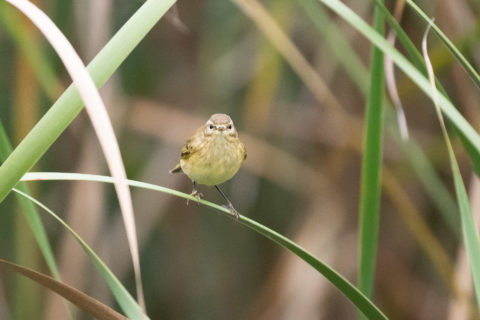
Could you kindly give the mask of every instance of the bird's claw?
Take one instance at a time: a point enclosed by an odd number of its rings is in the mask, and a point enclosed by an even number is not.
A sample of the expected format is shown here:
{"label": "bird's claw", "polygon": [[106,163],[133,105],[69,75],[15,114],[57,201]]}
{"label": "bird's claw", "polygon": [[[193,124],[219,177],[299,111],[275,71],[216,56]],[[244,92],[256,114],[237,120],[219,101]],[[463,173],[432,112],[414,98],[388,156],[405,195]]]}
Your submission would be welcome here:
{"label": "bird's claw", "polygon": [[226,204],[228,205],[223,205],[223,207],[229,210],[231,215],[232,215],[238,220],[240,216],[238,211],[235,209],[231,203]]}
{"label": "bird's claw", "polygon": [[[203,193],[198,192],[197,190],[193,190],[191,194],[189,195],[195,197],[198,203],[200,203],[200,200],[204,197]],[[187,205],[189,204],[189,200],[191,199],[187,199]]]}

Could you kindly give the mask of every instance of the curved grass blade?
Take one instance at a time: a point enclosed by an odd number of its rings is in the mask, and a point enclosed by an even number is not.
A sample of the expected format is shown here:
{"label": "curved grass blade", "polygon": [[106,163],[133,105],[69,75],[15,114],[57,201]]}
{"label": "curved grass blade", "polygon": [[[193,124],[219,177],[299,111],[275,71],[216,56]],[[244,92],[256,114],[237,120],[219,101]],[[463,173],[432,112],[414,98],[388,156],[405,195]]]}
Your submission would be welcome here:
{"label": "curved grass blade", "polygon": [[[383,92],[384,92],[384,65],[383,52],[378,48],[374,46],[371,59],[370,87],[366,105],[364,129],[364,140],[361,179],[361,188],[359,212],[360,255],[359,286],[360,290],[368,297],[372,296],[375,273],[376,258],[377,254],[380,213],[381,191],[381,185],[380,180],[382,165]],[[380,36],[384,34],[384,20],[383,15],[379,9],[375,7],[373,26]]]}
{"label": "curved grass blade", "polygon": [[[72,121],[83,108],[77,88],[72,84],[62,95],[29,133],[0,167],[0,200],[1,202],[20,179],[39,159]],[[87,67],[92,78],[98,87],[102,86],[147,33],[173,4],[177,0],[147,0],[140,8],[121,28]]]}
{"label": "curved grass blade", "polygon": [[77,88],[83,101],[106,160],[109,169],[115,180],[115,190],[117,194],[124,223],[133,266],[138,300],[140,305],[145,308],[138,244],[137,240],[136,227],[130,190],[125,182],[126,173],[119,147],[110,118],[102,99],[93,81],[76,51],[66,37],[47,15],[32,3],[26,0],[6,0],[27,16],[30,21],[38,28],[47,39],[60,58]]}
{"label": "curved grass blade", "polygon": [[[221,206],[205,200],[201,199],[200,203],[215,209],[223,213],[247,227],[261,234],[287,249],[309,264],[323,275],[347,297],[366,316],[370,319],[389,319],[374,304],[351,283],[326,264],[322,262],[302,247],[280,234],[253,220],[241,215],[238,220],[232,215],[229,210]],[[56,180],[87,181],[110,183],[114,182],[111,177],[87,174],[69,173],[41,172],[32,172],[24,175],[21,181]],[[132,187],[137,187],[157,191],[171,195],[194,201],[198,201],[198,199],[188,194],[167,188],[147,183],[127,179],[127,183]]]}
{"label": "curved grass blade", "polygon": [[480,88],[480,76],[474,68],[470,63],[465,57],[448,38],[441,30],[441,29],[437,27],[435,23],[431,22],[431,19],[411,0],[406,0],[407,4],[429,25],[430,25],[433,30],[436,34],[458,60],[467,73],[475,84]]}
{"label": "curved grass blade", "polygon": [[[319,272],[341,291],[351,302],[355,304],[359,311],[361,311],[366,318],[371,319],[388,319],[377,306],[374,305],[373,302],[351,283],[326,264],[317,259],[315,256],[294,242],[280,234],[266,227],[255,221],[240,215],[240,223],[270,239],[293,253],[309,264]],[[226,209],[217,205],[209,205],[212,207],[225,212]]]}
{"label": "curved grass blade", "polygon": [[[377,7],[381,9],[388,23],[395,31],[398,38],[409,55],[410,59],[420,72],[426,77],[428,76],[426,67],[422,55],[396,20],[380,0],[375,0]],[[480,152],[464,134],[464,133],[455,126],[458,133],[465,148],[469,155],[476,173],[480,177]],[[436,86],[441,93],[447,98],[449,97],[438,80],[436,80]]]}
{"label": "curved grass blade", "polygon": [[[359,31],[368,39],[381,49],[385,54],[389,55],[397,66],[426,94],[431,97],[433,94],[430,87],[429,81],[402,55],[364,21],[349,8],[341,2],[337,0],[318,0],[326,5]],[[480,151],[480,136],[458,111],[449,100],[437,90],[439,106],[444,114],[448,117],[451,122],[465,137],[478,154]]]}
{"label": "curved grass blade", "polygon": [[458,205],[460,211],[463,236],[467,254],[471,267],[477,302],[478,307],[480,307],[480,241],[470,206],[466,190],[449,136],[443,118],[442,114],[438,105],[433,68],[430,61],[427,50],[427,36],[431,26],[433,26],[433,20],[425,32],[422,43],[422,47],[430,80],[433,96],[432,98],[445,142],[447,146],[452,173],[454,178],[454,182]]}
{"label": "curved grass blade", "polygon": [[[117,278],[98,256],[83,240],[72,228],[57,215],[47,207],[37,200],[22,191],[12,188],[13,191],[31,201],[48,213],[65,227],[75,238],[94,265],[106,281],[115,297],[117,302],[129,319],[136,320],[144,320],[149,318],[144,313],[141,307],[137,304],[135,300],[128,292]],[[112,177],[112,183],[115,181]]]}
{"label": "curved grass blade", "polygon": [[108,306],[80,291],[70,286],[56,280],[44,274],[0,258],[0,268],[8,268],[36,282],[46,288],[55,292],[92,316],[97,319],[112,320],[126,320],[128,319]]}

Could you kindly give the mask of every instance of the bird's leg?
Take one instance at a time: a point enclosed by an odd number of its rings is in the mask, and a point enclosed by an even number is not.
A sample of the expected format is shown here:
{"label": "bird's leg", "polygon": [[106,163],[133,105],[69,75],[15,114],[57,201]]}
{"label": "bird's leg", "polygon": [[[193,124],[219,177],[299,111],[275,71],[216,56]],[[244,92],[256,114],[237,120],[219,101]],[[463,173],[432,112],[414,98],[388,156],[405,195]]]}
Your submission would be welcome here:
{"label": "bird's leg", "polygon": [[[191,194],[190,195],[196,198],[199,204],[200,202],[200,201],[203,196],[203,194],[199,192],[198,191],[196,188],[196,183],[197,182],[193,181],[193,189]],[[189,199],[187,199],[187,206],[189,202]]]}
{"label": "bird's leg", "polygon": [[239,214],[238,212],[233,206],[231,202],[226,196],[222,190],[216,185],[215,186],[215,187],[220,193],[227,202],[227,204],[225,207],[229,210],[231,214],[235,216],[236,220],[237,219],[239,218]]}

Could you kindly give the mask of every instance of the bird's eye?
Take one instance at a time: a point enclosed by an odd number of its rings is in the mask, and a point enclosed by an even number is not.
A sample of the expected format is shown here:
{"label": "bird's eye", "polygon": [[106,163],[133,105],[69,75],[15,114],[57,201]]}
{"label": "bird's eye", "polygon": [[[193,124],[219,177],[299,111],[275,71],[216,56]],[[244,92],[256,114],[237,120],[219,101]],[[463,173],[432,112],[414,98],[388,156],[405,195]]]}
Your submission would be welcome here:
{"label": "bird's eye", "polygon": [[209,129],[213,129],[215,127],[211,124],[210,123]]}
{"label": "bird's eye", "polygon": [[232,129],[232,125],[230,125],[232,124],[228,125],[228,127],[227,127],[229,130]]}

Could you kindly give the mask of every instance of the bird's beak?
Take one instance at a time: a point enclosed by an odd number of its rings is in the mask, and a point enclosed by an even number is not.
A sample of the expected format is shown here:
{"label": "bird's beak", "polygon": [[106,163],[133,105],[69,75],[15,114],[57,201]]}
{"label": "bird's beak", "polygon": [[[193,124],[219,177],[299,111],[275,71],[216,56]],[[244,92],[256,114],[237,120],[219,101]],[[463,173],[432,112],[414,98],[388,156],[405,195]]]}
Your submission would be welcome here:
{"label": "bird's beak", "polygon": [[220,131],[224,131],[226,128],[226,126],[217,126],[217,129]]}

